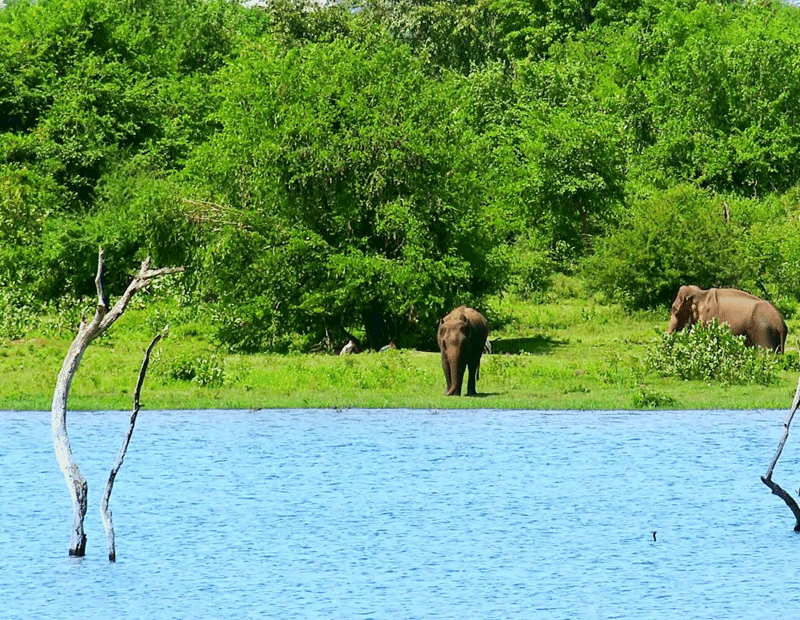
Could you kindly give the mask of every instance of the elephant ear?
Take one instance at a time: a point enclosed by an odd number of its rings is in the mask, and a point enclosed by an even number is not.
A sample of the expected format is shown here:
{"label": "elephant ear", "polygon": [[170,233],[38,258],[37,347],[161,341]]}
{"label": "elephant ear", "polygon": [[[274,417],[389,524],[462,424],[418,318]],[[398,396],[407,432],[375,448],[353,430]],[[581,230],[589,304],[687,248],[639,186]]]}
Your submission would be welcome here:
{"label": "elephant ear", "polygon": [[688,293],[685,286],[680,288],[671,308],[672,313],[676,315],[680,313],[685,306]]}
{"label": "elephant ear", "polygon": [[687,321],[691,322],[697,319],[697,304],[693,292],[682,287],[673,305],[672,311],[676,316],[685,317]]}
{"label": "elephant ear", "polygon": [[687,296],[685,304],[686,304],[686,311],[688,315],[688,321],[691,326],[699,322],[700,317],[699,306],[699,302],[696,296],[692,294],[692,295]]}

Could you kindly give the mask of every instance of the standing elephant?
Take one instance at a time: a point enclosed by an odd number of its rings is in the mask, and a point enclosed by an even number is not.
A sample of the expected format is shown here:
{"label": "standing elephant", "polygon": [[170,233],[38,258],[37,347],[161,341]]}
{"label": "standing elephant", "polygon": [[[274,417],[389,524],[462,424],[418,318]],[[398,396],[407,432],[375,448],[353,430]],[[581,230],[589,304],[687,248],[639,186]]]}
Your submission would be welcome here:
{"label": "standing elephant", "polygon": [[774,352],[783,353],[787,334],[787,327],[781,314],[772,304],[741,290],[712,288],[707,291],[692,285],[685,285],[680,288],[677,296],[671,307],[671,317],[668,328],[668,332],[678,331],[689,325],[699,322],[705,325],[716,317],[720,323],[727,323],[735,335],[746,335],[745,344],[749,346],[759,346]]}
{"label": "standing elephant", "polygon": [[442,365],[446,379],[447,395],[461,395],[462,386],[465,369],[469,368],[467,396],[476,396],[476,382],[479,377],[480,360],[487,341],[488,325],[484,316],[474,309],[460,306],[441,319],[438,329],[437,340],[442,355]]}

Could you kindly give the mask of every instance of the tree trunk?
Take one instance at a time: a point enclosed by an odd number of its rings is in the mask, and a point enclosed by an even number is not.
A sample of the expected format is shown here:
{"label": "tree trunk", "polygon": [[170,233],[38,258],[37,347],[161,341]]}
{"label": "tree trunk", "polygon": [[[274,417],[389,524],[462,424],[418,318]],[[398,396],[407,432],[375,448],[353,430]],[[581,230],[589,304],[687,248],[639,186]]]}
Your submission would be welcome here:
{"label": "tree trunk", "polygon": [[156,344],[166,335],[168,330],[168,325],[163,331],[154,337],[146,351],[135,389],[133,403],[133,410],[129,422],[128,430],[121,446],[115,463],[110,473],[101,502],[100,511],[107,537],[109,562],[116,562],[115,537],[112,512],[109,507],[110,497],[116,477],[121,467],[131,440],[140,407],[140,394],[148,366],[151,353]]}
{"label": "tree trunk", "polygon": [[80,557],[85,556],[86,538],[83,526],[87,508],[87,484],[72,453],[66,426],[67,402],[72,381],[79,367],[82,356],[90,343],[108,329],[124,312],[134,293],[148,285],[152,279],[164,275],[184,271],[183,267],[151,270],[149,257],[143,262],[138,273],[113,308],[109,309],[108,302],[103,290],[103,277],[105,270],[103,249],[98,252],[98,266],[95,281],[98,297],[98,305],[94,316],[88,324],[84,316],[77,334],[65,358],[55,387],[51,411],[52,431],[56,458],[64,475],[72,497],[74,513],[70,542],[69,555]]}
{"label": "tree trunk", "polygon": [[365,338],[369,347],[375,351],[379,351],[383,347],[388,344],[397,340],[397,319],[381,304],[377,302],[372,302],[369,307],[362,312],[362,320],[365,332]]}

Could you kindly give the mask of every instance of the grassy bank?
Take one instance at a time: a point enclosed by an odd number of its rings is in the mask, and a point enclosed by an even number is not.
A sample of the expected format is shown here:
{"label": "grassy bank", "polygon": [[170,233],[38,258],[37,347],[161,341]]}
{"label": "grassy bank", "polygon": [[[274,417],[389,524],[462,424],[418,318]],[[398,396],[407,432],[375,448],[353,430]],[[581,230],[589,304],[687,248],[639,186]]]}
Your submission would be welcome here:
{"label": "grassy bank", "polygon": [[[525,302],[508,298],[495,300],[485,310],[491,321],[493,354],[483,356],[478,398],[445,398],[439,353],[407,350],[345,356],[323,355],[229,355],[214,346],[210,328],[200,321],[177,323],[156,350],[142,394],[144,409],[251,409],[297,407],[368,408],[627,409],[784,409],[790,405],[798,377],[794,370],[781,371],[778,385],[727,385],[663,378],[647,371],[643,362],[646,350],[666,327],[668,311],[627,315],[618,307],[566,294],[545,303]],[[130,309],[106,335],[88,348],[73,384],[69,405],[74,410],[131,409],[133,390],[144,352],[160,321],[170,320],[170,307],[159,301]],[[74,333],[62,327],[52,328],[54,319],[23,339],[0,341],[0,409],[48,410],[57,374]],[[789,321],[790,340],[796,332],[795,321]]]}

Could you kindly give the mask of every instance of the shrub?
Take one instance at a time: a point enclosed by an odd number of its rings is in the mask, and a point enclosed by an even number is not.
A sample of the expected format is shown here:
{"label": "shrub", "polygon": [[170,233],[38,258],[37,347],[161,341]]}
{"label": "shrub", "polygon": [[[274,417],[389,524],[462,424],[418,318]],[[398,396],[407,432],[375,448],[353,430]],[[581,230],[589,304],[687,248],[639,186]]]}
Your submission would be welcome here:
{"label": "shrub", "polygon": [[0,289],[0,338],[15,340],[24,338],[27,334],[35,320],[38,309],[30,296],[13,289],[5,289]]}
{"label": "shrub", "polygon": [[637,385],[638,391],[632,396],[632,406],[638,409],[645,409],[674,408],[678,407],[678,401],[671,396],[665,393],[648,387],[643,385]]}
{"label": "shrub", "polygon": [[213,354],[209,356],[187,356],[164,360],[158,355],[154,361],[158,374],[174,380],[188,382],[204,387],[218,387],[223,385],[225,377],[224,366],[224,361]]}
{"label": "shrub", "polygon": [[795,315],[800,289],[797,273],[800,266],[800,219],[797,206],[800,186],[781,196],[771,196],[765,199],[746,199],[728,195],[716,195],[686,185],[659,192],[633,206],[625,225],[597,243],[596,253],[583,264],[588,286],[620,302],[628,310],[669,305],[682,284],[695,284],[703,288],[730,287],[749,291],[775,303],[788,319]]}
{"label": "shrub", "polygon": [[555,265],[546,246],[546,242],[540,234],[531,233],[518,240],[511,250],[510,273],[510,290],[524,299],[529,299],[537,295],[550,289]]}
{"label": "shrub", "polygon": [[644,365],[663,376],[675,376],[684,380],[714,380],[732,384],[754,383],[764,385],[774,384],[778,379],[779,361],[775,355],[759,349],[744,346],[745,336],[734,336],[727,325],[720,325],[716,318],[705,327],[697,323],[692,329],[679,332],[662,334],[659,341],[648,347]]}
{"label": "shrub", "polygon": [[689,283],[706,288],[713,286],[734,286],[746,269],[736,244],[741,235],[741,228],[723,218],[725,206],[721,198],[688,186],[682,186],[659,193],[635,205],[626,224],[597,244],[596,253],[583,264],[588,286],[617,300],[627,309],[650,308],[670,303],[681,285]]}

